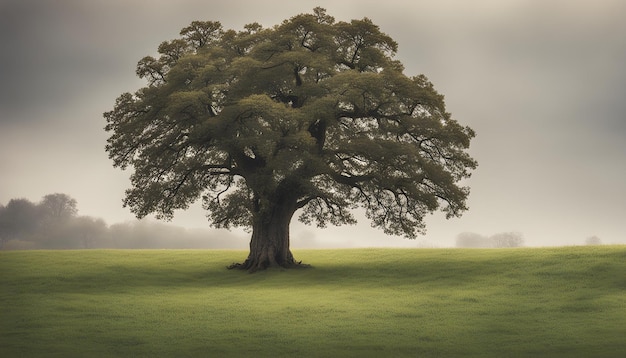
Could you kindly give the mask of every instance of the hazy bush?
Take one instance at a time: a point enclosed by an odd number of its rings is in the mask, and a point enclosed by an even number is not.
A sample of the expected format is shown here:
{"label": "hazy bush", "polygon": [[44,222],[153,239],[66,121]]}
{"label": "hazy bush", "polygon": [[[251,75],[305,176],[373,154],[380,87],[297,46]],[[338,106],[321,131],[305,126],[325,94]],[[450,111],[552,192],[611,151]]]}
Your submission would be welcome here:
{"label": "hazy bush", "polygon": [[602,243],[601,239],[598,237],[594,235],[595,236],[588,237],[585,241],[585,245],[601,245]]}
{"label": "hazy bush", "polygon": [[467,248],[487,248],[494,247],[492,242],[489,238],[479,234],[471,232],[464,232],[457,235],[456,242],[456,247]]}
{"label": "hazy bush", "polygon": [[40,227],[41,219],[40,211],[37,205],[24,198],[11,199],[6,206],[2,206],[0,210],[0,247],[4,248],[5,244],[13,240],[32,241],[27,239],[32,238]]}
{"label": "hazy bush", "polygon": [[490,238],[493,242],[495,247],[501,248],[505,248],[518,247],[523,246],[524,240],[521,233],[515,232],[507,232],[505,233],[499,233],[491,236]]}
{"label": "hazy bush", "polygon": [[495,248],[518,247],[523,246],[524,242],[522,234],[517,232],[512,232],[498,233],[488,237],[476,233],[468,232],[464,232],[457,235],[456,242],[456,247],[467,248]]}

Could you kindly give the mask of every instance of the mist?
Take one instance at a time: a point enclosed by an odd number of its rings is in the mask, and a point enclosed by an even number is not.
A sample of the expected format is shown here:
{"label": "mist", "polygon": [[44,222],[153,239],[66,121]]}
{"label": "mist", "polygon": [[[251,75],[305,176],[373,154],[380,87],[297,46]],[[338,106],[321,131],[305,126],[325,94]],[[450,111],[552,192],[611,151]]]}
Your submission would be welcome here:
{"label": "mist", "polygon": [[12,199],[5,205],[0,204],[0,249],[7,250],[32,249],[244,249],[247,244],[247,238],[224,230],[198,229],[188,229],[183,227],[150,220],[136,220],[108,225],[102,218],[77,215],[77,201],[67,194],[47,194],[41,201],[35,203],[25,198]]}
{"label": "mist", "polygon": [[[36,203],[24,198],[11,199],[6,205],[0,204],[0,250],[53,249],[247,249],[251,233],[238,229],[231,230],[204,228],[191,228],[151,219],[131,220],[109,224],[102,218],[84,215],[77,215],[77,201],[67,194],[56,193],[47,195]],[[399,237],[389,237],[387,241],[381,241],[380,236],[362,235],[363,228],[352,226],[330,228],[332,235],[318,235],[319,230],[301,225],[295,225],[291,237],[291,247],[297,249],[377,247],[438,247],[424,238],[409,240]],[[343,236],[343,240],[336,240],[337,235]]]}
{"label": "mist", "polygon": [[[102,218],[85,215],[78,215],[78,202],[68,194],[55,193],[45,195],[40,201],[34,202],[25,198],[15,198],[4,204],[0,203],[0,250],[65,249],[237,249],[244,250],[248,248],[251,233],[238,229],[231,230],[206,228],[191,228],[152,219],[130,220],[109,224]],[[295,249],[326,249],[392,247],[403,248],[443,248],[447,247],[470,248],[506,248],[528,246],[523,233],[514,231],[497,233],[489,236],[471,232],[462,232],[444,241],[433,241],[424,236],[411,240],[402,237],[386,235],[364,225],[352,225],[319,229],[296,223],[292,226],[290,238],[291,247]],[[597,235],[585,236],[581,234],[577,241],[569,245],[600,245],[605,242]],[[356,216],[360,223],[365,221],[364,214],[357,210]],[[449,244],[454,238],[454,245]]]}
{"label": "mist", "polygon": [[[80,215],[103,219],[107,226],[136,222],[131,212],[121,206],[125,189],[130,187],[129,173],[113,167],[104,150],[107,136],[102,113],[111,109],[117,95],[146,85],[134,75],[138,59],[155,53],[160,42],[172,39],[193,20],[218,20],[227,28],[238,30],[245,24],[257,21],[267,27],[320,5],[339,21],[368,17],[399,44],[397,58],[404,64],[408,75],[425,74],[445,98],[448,111],[462,124],[478,132],[469,151],[480,165],[467,184],[471,190],[466,214],[448,221],[439,213],[426,218],[427,234],[415,241],[385,235],[359,216],[358,226],[318,228],[292,222],[292,247],[409,247],[424,246],[455,247],[458,233],[472,232],[487,236],[501,232],[523,232],[525,246],[579,245],[594,235],[607,244],[626,243],[626,230],[623,223],[626,212],[626,123],[624,119],[626,84],[626,22],[622,21],[626,3],[618,0],[568,1],[444,1],[347,1],[254,2],[235,0],[223,3],[193,0],[137,2],[133,1],[84,2],[69,0],[50,2],[11,0],[0,2],[0,73],[0,202],[7,204],[10,199],[22,197],[35,201],[50,192],[67,192],[79,200]],[[187,228],[185,235],[195,236],[196,228],[208,230],[207,235],[240,237],[246,242],[250,235],[241,231],[211,231],[199,202],[184,211],[178,211],[170,225]]]}

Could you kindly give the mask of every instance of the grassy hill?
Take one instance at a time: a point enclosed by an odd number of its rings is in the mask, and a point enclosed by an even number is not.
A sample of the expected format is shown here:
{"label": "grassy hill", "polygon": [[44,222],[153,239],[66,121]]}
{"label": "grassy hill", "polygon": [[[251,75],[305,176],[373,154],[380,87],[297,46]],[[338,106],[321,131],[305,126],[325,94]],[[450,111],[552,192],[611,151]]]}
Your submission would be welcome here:
{"label": "grassy hill", "polygon": [[284,271],[274,270],[252,274],[224,269],[228,264],[245,259],[246,252],[197,250],[131,251],[102,250],[84,251],[28,251],[0,252],[0,357],[229,357],[256,356],[279,357],[414,357],[418,356],[569,357],[624,357],[626,347],[626,246],[470,250],[466,249],[391,249],[295,250],[296,259],[312,264],[314,268]]}

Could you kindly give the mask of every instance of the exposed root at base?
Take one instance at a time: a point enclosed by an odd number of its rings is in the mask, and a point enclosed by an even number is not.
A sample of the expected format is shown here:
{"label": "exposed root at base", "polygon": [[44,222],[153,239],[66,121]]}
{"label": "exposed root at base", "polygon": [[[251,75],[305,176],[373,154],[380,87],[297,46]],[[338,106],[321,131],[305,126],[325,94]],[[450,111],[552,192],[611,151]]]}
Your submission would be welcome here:
{"label": "exposed root at base", "polygon": [[302,261],[297,262],[295,261],[288,263],[277,264],[271,265],[266,262],[259,262],[255,260],[247,260],[243,263],[234,263],[226,267],[230,270],[234,269],[241,270],[245,270],[252,273],[274,267],[285,269],[311,268],[312,266],[308,264],[303,264]]}

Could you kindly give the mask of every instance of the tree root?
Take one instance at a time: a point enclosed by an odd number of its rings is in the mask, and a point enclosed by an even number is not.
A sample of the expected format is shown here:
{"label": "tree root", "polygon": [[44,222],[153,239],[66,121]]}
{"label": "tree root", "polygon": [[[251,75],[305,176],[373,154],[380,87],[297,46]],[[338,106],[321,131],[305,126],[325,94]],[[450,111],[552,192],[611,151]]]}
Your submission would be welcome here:
{"label": "tree root", "polygon": [[302,261],[295,261],[284,263],[278,263],[276,262],[272,264],[266,261],[262,262],[263,261],[253,260],[248,259],[242,263],[234,263],[226,267],[231,270],[235,269],[238,270],[244,270],[252,273],[274,267],[284,269],[288,269],[309,268],[313,266],[307,264],[303,264]]}

